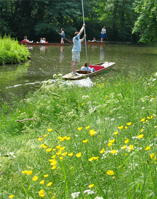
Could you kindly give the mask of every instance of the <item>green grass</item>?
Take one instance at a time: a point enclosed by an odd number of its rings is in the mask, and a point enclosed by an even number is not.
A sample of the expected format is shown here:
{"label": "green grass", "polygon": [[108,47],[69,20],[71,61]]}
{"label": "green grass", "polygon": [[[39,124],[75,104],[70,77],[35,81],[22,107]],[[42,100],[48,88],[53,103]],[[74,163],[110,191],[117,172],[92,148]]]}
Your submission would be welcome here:
{"label": "green grass", "polygon": [[157,171],[156,167],[157,157],[156,151],[157,127],[156,117],[157,103],[157,83],[155,75],[148,79],[141,78],[135,79],[132,77],[125,78],[120,76],[115,79],[106,80],[102,78],[90,88],[63,85],[59,79],[56,83],[47,82],[36,92],[20,102],[12,109],[6,104],[1,108],[0,139],[0,149],[1,153],[0,160],[0,198],[5,199],[12,195],[16,198],[20,199],[24,198],[30,199],[47,198],[67,199],[74,198],[71,194],[77,195],[81,199],[92,199],[96,198],[111,199],[115,198],[120,199],[136,199],[157,198]]}
{"label": "green grass", "polygon": [[2,37],[4,38],[0,37],[0,65],[9,64],[19,64],[20,62],[24,62],[28,60],[30,57],[30,53],[25,46],[21,45],[18,44],[18,41],[13,38],[11,38],[8,36],[6,36]]}

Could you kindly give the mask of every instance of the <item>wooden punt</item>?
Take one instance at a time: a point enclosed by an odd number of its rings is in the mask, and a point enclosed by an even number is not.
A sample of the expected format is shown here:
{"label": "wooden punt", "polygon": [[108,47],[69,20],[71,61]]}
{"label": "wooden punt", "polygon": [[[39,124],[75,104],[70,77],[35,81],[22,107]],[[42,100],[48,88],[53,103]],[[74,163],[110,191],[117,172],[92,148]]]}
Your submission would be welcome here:
{"label": "wooden punt", "polygon": [[[86,44],[89,45],[99,46],[103,46],[107,44],[109,42],[104,42],[98,41],[94,42],[90,41],[87,41]],[[85,42],[82,42],[83,45],[85,45]],[[69,41],[72,43],[73,45],[73,41]]]}
{"label": "wooden punt", "polygon": [[35,43],[23,42],[19,42],[20,46],[22,43],[23,45],[32,46],[68,46],[72,44],[64,43],[66,44],[56,43]]}
{"label": "wooden punt", "polygon": [[70,73],[67,74],[61,77],[64,79],[69,80],[77,80],[82,79],[88,77],[92,77],[108,71],[112,69],[112,68],[115,63],[116,62],[103,62],[105,63],[101,63],[93,65],[90,65],[88,66],[95,69],[95,72],[90,73],[88,72],[87,74],[87,71],[83,71],[79,70],[75,71],[80,75],[76,75],[74,76]]}

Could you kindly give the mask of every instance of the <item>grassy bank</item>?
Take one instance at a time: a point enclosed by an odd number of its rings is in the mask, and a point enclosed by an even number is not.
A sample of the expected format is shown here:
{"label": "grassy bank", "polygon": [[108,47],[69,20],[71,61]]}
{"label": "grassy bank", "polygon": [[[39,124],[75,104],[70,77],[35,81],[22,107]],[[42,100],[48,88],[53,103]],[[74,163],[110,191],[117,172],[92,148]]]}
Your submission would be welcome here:
{"label": "grassy bank", "polygon": [[18,41],[12,38],[6,36],[2,37],[4,38],[0,37],[0,65],[9,64],[18,64],[18,63],[27,61],[30,57],[30,53],[25,46],[21,45],[18,44]]}
{"label": "grassy bank", "polygon": [[136,80],[132,77],[125,78],[122,76],[107,81],[103,78],[99,80],[90,88],[84,88],[73,86],[70,87],[62,84],[58,81],[54,83],[50,82],[45,83],[39,90],[16,105],[12,110],[5,104],[1,110],[0,139],[0,198],[36,199],[40,198],[53,199],[51,198],[64,199],[76,198],[85,199],[104,199],[115,198],[120,199],[125,198],[130,199],[157,198],[157,171],[156,167],[157,147],[156,143],[157,135],[157,124],[156,120],[157,100],[157,83],[156,74],[149,79],[140,78]]}

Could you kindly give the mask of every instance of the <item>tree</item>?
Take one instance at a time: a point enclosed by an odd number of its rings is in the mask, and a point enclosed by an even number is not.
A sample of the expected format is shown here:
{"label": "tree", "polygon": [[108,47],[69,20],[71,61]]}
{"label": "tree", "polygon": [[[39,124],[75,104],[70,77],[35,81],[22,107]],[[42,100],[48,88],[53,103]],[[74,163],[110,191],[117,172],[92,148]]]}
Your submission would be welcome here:
{"label": "tree", "polygon": [[138,3],[136,7],[136,12],[140,14],[135,23],[132,33],[139,33],[139,38],[140,36],[139,42],[143,42],[144,43],[153,41],[157,39],[157,1],[155,0],[138,0],[137,3]]}

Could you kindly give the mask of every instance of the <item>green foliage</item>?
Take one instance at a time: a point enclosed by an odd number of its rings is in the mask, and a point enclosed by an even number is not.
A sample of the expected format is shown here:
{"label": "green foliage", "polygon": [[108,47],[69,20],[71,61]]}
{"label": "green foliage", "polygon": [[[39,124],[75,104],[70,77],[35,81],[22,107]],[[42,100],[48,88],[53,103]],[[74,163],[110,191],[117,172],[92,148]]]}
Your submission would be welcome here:
{"label": "green foliage", "polygon": [[138,17],[133,30],[133,33],[139,33],[139,38],[140,36],[139,42],[143,42],[144,43],[153,41],[157,39],[157,1],[155,0],[139,0],[141,1],[137,1],[136,12],[139,13],[139,17]]}
{"label": "green foliage", "polygon": [[30,53],[25,46],[21,45],[19,45],[17,40],[12,39],[9,37],[6,36],[2,37],[4,38],[0,37],[0,65],[7,64],[16,64],[22,62],[24,62],[30,58]]}

